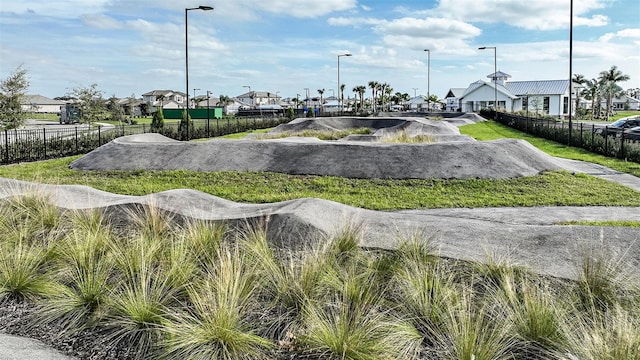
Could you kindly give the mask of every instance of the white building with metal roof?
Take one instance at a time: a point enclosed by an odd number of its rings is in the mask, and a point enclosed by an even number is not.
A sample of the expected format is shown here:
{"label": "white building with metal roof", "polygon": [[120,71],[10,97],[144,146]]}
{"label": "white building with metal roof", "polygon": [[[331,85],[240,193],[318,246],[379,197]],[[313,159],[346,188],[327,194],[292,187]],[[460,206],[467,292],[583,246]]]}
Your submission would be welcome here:
{"label": "white building with metal roof", "polygon": [[[525,81],[505,81],[512,76],[499,71],[487,76],[491,81],[479,80],[469,85],[460,99],[461,111],[472,112],[487,108],[493,109],[497,98],[497,108],[512,112],[524,110],[528,112],[555,116],[560,117],[568,116],[569,112],[570,91],[568,80],[547,80]],[[574,83],[574,87],[579,85]]]}
{"label": "white building with metal roof", "polygon": [[20,103],[23,111],[35,113],[50,113],[59,114],[61,111],[61,106],[64,106],[67,102],[59,100],[51,99],[47,97],[40,95],[23,95],[20,99]]}

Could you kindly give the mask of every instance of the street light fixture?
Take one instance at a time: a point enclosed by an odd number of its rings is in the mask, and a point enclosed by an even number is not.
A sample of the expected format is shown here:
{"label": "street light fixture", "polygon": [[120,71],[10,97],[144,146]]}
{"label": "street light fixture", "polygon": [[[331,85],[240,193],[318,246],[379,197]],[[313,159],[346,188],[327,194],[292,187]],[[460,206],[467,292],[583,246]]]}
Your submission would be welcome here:
{"label": "street light fixture", "polygon": [[196,91],[198,90],[202,90],[199,88],[194,88],[193,90],[193,94],[194,108],[195,108],[199,107],[197,105],[197,100]]}
{"label": "street light fixture", "polygon": [[210,6],[199,6],[194,8],[185,8],[185,67],[186,89],[186,102],[187,106],[186,123],[187,128],[186,132],[187,136],[187,140],[189,140],[189,111],[190,107],[189,98],[189,78],[188,55],[188,11],[194,10],[198,10],[209,11],[214,9]]}
{"label": "street light fixture", "polygon": [[251,87],[249,85],[246,85],[242,87],[244,88],[248,88],[248,92],[247,95],[248,93],[251,100],[252,100],[251,102],[251,106],[254,106],[253,99],[251,99]]}
{"label": "street light fixture", "polygon": [[337,55],[337,83],[339,95],[339,101],[338,99],[339,107],[339,112],[341,115],[342,111],[342,100],[343,96],[342,91],[340,80],[340,57],[344,56],[349,57],[353,55],[350,53],[344,53],[346,54],[341,54]]}
{"label": "street light fixture", "polygon": [[497,113],[498,109],[497,102],[497,50],[495,46],[487,47],[489,46],[483,46],[485,47],[481,47],[477,48],[480,50],[493,49],[494,51],[494,72],[493,76],[494,84],[494,119],[497,120]]}
{"label": "street light fixture", "polygon": [[424,49],[425,52],[427,52],[428,58],[427,71],[428,69],[427,80],[427,113],[430,109],[430,50],[428,49]]}

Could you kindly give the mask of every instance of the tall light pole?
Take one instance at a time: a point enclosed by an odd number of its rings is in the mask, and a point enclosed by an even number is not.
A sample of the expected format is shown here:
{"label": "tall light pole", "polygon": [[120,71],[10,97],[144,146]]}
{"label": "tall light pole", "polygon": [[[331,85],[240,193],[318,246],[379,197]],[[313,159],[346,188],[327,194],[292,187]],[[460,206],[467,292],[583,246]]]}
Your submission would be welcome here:
{"label": "tall light pole", "polygon": [[186,89],[186,100],[187,108],[186,119],[187,133],[186,131],[187,136],[187,140],[189,140],[189,110],[190,106],[189,99],[189,83],[188,50],[188,11],[193,10],[198,10],[209,11],[214,9],[210,6],[199,6],[194,8],[185,8],[185,67]]}
{"label": "tall light pole", "polygon": [[418,88],[412,88],[414,91],[414,99],[417,95],[416,93],[418,89]]}
{"label": "tall light pole", "polygon": [[309,92],[309,88],[305,88],[302,90],[305,90],[305,94],[306,98],[305,101],[307,109],[309,106],[309,96],[310,96]]}
{"label": "tall light pole", "polygon": [[211,91],[207,90],[206,92],[207,100],[207,137],[209,137],[210,121],[210,99]]}
{"label": "tall light pole", "polygon": [[430,50],[428,49],[424,49],[425,52],[427,52],[428,58],[427,71],[428,69],[427,76],[427,111],[431,110],[430,109]]}
{"label": "tall light pole", "polygon": [[494,51],[494,72],[493,76],[494,86],[494,120],[497,120],[497,107],[498,109],[497,100],[497,50],[495,46],[490,47],[484,46],[486,47],[481,47],[477,48],[480,50],[493,49]]}
{"label": "tall light pole", "polygon": [[344,53],[346,54],[341,54],[337,55],[337,83],[339,95],[339,101],[338,99],[339,107],[339,112],[341,115],[342,111],[342,93],[340,79],[340,57],[344,56],[349,57],[353,55],[350,53]]}
{"label": "tall light pole", "polygon": [[[573,0],[570,0],[570,30],[569,53],[569,94],[568,109],[569,133],[568,140],[569,146],[571,146],[572,136],[572,103],[573,83],[572,64],[573,42]],[[576,117],[578,112],[578,110],[579,103],[576,108]]]}

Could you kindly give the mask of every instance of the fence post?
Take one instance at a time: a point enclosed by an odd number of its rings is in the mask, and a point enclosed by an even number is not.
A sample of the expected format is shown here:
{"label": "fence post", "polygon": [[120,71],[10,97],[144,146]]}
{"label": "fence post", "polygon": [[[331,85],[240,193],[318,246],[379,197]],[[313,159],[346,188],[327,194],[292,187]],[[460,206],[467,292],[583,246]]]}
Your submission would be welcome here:
{"label": "fence post", "polygon": [[78,149],[78,131],[77,127],[78,126],[74,127],[75,131],[75,154],[77,154],[79,150]]}
{"label": "fence post", "polygon": [[604,144],[604,152],[605,156],[608,156],[608,126],[605,126],[604,135],[605,139]]}
{"label": "fence post", "polygon": [[584,147],[583,135],[584,123],[580,123],[580,147]]}
{"label": "fence post", "polygon": [[101,125],[98,125],[98,146],[101,146]]}
{"label": "fence post", "polygon": [[43,158],[46,159],[47,157],[47,149],[46,147],[47,143],[46,132],[46,128],[43,128]]}
{"label": "fence post", "polygon": [[5,135],[5,149],[6,157],[5,157],[7,165],[9,162],[9,146],[8,135],[8,131],[6,130],[4,131]]}
{"label": "fence post", "polygon": [[620,145],[620,158],[623,159],[624,159],[624,141],[625,143],[624,134],[624,130],[621,130]]}

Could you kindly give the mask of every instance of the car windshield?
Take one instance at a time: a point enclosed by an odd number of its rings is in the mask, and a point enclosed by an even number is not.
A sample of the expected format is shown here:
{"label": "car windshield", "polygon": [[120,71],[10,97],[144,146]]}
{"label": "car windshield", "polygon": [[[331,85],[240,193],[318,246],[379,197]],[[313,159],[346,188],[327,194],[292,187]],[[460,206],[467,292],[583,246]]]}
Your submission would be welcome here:
{"label": "car windshield", "polygon": [[624,125],[628,120],[629,119],[621,119],[612,123],[610,126],[616,127],[620,127]]}

